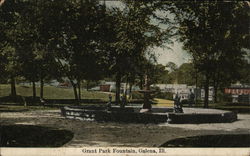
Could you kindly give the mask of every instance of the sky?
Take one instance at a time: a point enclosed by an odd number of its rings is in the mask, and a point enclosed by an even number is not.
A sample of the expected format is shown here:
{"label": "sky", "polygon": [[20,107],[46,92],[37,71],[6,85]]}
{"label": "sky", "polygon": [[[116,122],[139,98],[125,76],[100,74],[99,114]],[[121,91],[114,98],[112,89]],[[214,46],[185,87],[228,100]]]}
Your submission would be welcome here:
{"label": "sky", "polygon": [[178,42],[174,42],[174,45],[168,45],[171,49],[162,48],[158,47],[153,50],[157,55],[159,55],[157,60],[158,62],[159,63],[165,65],[169,62],[173,62],[178,66],[179,66],[184,63],[190,62],[190,57],[188,53],[182,49],[182,44]]}
{"label": "sky", "polygon": [[[151,50],[156,54],[158,63],[165,65],[169,62],[173,62],[178,66],[179,66],[184,63],[186,63],[190,61],[190,57],[187,52],[182,49],[182,45],[180,42],[174,41],[173,41],[174,43],[170,45],[163,45],[168,47],[170,48],[166,48],[156,47]],[[118,1],[106,1],[106,6],[109,7],[117,7],[121,9],[124,9],[124,7],[122,3]],[[160,12],[159,12],[159,14],[164,14]]]}

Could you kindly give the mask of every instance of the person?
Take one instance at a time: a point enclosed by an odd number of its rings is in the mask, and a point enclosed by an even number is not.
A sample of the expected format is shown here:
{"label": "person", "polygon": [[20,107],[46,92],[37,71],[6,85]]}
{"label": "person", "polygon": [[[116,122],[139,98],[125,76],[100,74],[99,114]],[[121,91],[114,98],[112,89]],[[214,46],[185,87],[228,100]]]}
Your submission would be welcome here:
{"label": "person", "polygon": [[195,97],[194,93],[190,90],[191,94],[190,92],[189,101],[189,107],[192,107],[192,105],[194,102]]}
{"label": "person", "polygon": [[179,97],[178,93],[177,93],[174,100],[174,112],[177,113],[183,113],[182,104],[180,101],[180,97]]}
{"label": "person", "polygon": [[113,95],[109,94],[109,102],[107,104],[107,111],[110,111],[111,108],[112,96]]}
{"label": "person", "polygon": [[123,95],[121,97],[121,103],[120,107],[123,108],[125,107],[126,103],[126,97],[127,96]]}
{"label": "person", "polygon": [[44,107],[46,102],[45,101],[43,98],[40,98],[40,104]]}
{"label": "person", "polygon": [[109,100],[110,104],[112,100],[112,95],[110,93],[109,95]]}

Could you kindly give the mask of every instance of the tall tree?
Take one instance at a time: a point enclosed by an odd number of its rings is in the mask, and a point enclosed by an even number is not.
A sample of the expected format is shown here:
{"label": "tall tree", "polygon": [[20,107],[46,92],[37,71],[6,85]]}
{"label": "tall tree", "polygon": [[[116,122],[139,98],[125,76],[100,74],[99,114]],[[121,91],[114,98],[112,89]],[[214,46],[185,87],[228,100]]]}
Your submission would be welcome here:
{"label": "tall tree", "polygon": [[[235,68],[237,70],[236,65],[241,62],[244,54],[243,48],[249,46],[247,43],[249,43],[249,6],[246,6],[244,2],[197,2],[193,3],[177,2],[176,5],[177,9],[176,14],[176,19],[179,23],[179,29],[180,39],[184,44],[184,48],[192,55],[194,62],[195,67],[204,74],[205,78],[204,83],[205,90],[205,94],[204,107],[208,107],[208,95],[209,85],[216,70],[225,72],[228,67],[226,64],[228,64],[232,67],[229,71]],[[235,63],[229,62],[227,61],[234,61]]]}
{"label": "tall tree", "polygon": [[118,8],[114,8],[113,7],[111,11],[107,11],[109,15],[106,22],[111,23],[116,23],[116,25],[108,25],[110,28],[108,39],[105,41],[107,49],[107,58],[109,65],[110,73],[116,77],[116,100],[118,104],[120,100],[120,87],[121,81],[124,76],[131,82],[133,82],[136,74],[139,72],[135,70],[140,69],[140,64],[144,61],[149,48],[162,43],[163,39],[163,33],[157,25],[152,24],[151,19],[153,17],[155,9],[149,7],[153,5],[150,3],[139,1],[122,1],[125,7],[122,11]]}
{"label": "tall tree", "polygon": [[9,0],[2,4],[0,8],[0,20],[1,30],[0,28],[1,36],[1,44],[0,48],[1,56],[4,57],[5,63],[1,65],[5,65],[5,77],[6,77],[10,80],[11,88],[11,94],[12,96],[16,96],[16,92],[15,81],[16,77],[20,74],[20,64],[19,60],[20,48],[19,40],[23,38],[20,34],[22,28],[21,25],[21,17],[24,13],[23,9],[26,4],[26,3],[20,0]]}
{"label": "tall tree", "polygon": [[[46,38],[49,38],[48,50],[53,51],[53,55],[60,67],[63,76],[67,77],[71,83],[73,87],[74,94],[77,101],[80,97],[80,84],[81,80],[93,78],[98,79],[101,68],[98,62],[99,54],[98,46],[101,44],[98,37],[100,33],[100,27],[103,16],[102,8],[100,6],[97,1],[88,1],[76,0],[74,1],[54,1],[46,2],[43,6],[43,17],[46,17],[43,22],[46,29],[44,30],[48,33]],[[42,33],[45,35],[47,33]]]}

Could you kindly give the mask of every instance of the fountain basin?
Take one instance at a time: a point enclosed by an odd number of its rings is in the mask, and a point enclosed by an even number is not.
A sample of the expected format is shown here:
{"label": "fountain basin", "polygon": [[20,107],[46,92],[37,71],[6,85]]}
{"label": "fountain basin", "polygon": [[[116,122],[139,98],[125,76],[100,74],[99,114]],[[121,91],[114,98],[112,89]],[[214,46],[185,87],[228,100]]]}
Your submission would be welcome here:
{"label": "fountain basin", "polygon": [[64,117],[72,119],[76,119],[88,121],[109,122],[135,123],[145,123],[143,124],[153,123],[157,124],[158,123],[182,124],[191,123],[195,124],[206,123],[223,123],[232,122],[237,120],[237,114],[233,112],[229,111],[220,110],[214,109],[190,108],[183,108],[184,113],[174,113],[173,108],[163,107],[153,107],[151,113],[140,113],[141,106],[126,106],[123,110],[116,106],[111,107],[110,111],[106,111],[106,107],[86,106],[67,106],[61,108],[61,113]]}

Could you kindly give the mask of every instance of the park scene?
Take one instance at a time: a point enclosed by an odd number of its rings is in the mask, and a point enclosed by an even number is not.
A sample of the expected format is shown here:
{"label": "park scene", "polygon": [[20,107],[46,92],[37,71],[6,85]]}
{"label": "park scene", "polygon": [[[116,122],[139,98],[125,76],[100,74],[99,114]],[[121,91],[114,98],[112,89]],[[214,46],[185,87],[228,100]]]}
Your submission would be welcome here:
{"label": "park scene", "polygon": [[188,147],[250,147],[250,16],[250,3],[246,1],[229,1],[225,2],[215,1],[142,1],[120,0],[115,1],[97,0],[0,0],[0,147],[155,147],[159,148]]}

